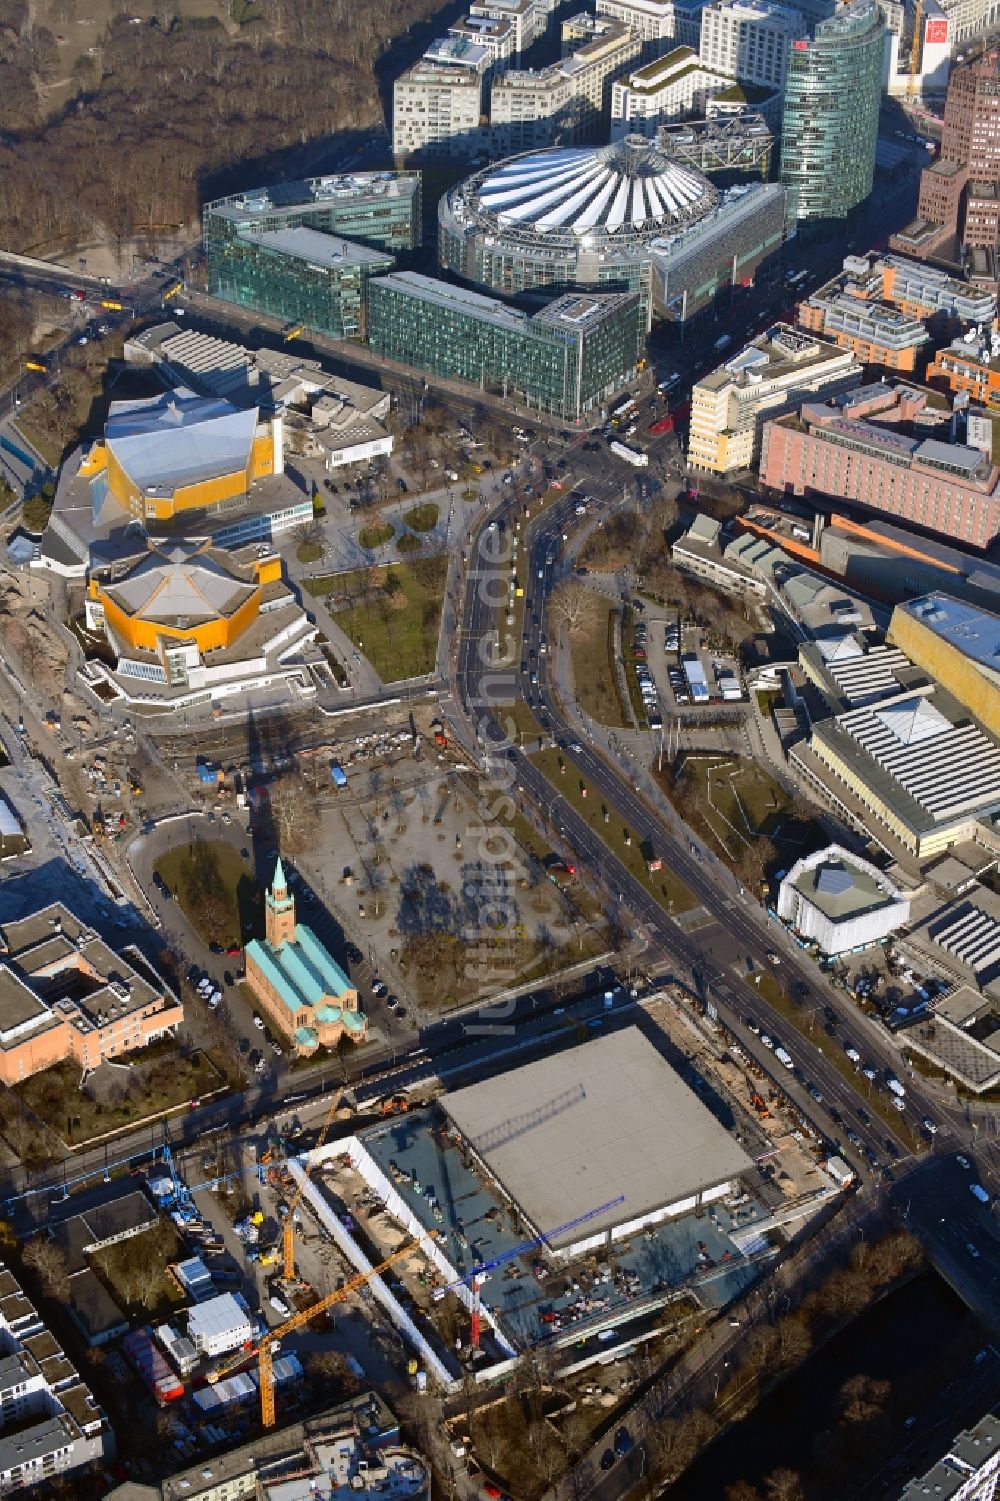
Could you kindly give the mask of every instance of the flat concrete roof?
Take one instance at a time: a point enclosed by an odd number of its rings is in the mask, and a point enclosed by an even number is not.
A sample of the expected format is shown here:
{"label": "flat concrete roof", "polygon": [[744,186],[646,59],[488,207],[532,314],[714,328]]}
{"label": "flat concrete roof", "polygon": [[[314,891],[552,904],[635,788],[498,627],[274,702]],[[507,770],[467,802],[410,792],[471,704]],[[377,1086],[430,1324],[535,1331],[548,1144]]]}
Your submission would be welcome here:
{"label": "flat concrete roof", "polygon": [[636,1027],[630,1027],[446,1095],[441,1102],[448,1116],[539,1232],[555,1229],[622,1195],[625,1201],[575,1229],[545,1239],[554,1249],[676,1203],[739,1175],[753,1166],[750,1158]]}

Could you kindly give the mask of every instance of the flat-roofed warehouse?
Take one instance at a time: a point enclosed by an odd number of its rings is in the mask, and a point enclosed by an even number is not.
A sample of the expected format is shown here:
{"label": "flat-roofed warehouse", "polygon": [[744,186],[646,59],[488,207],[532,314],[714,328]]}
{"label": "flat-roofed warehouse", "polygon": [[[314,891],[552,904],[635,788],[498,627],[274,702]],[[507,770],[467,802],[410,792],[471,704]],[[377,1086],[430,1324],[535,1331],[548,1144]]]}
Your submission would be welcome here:
{"label": "flat-roofed warehouse", "polygon": [[622,1196],[624,1201],[562,1235],[545,1236],[546,1245],[561,1256],[575,1256],[608,1238],[619,1239],[648,1224],[688,1212],[730,1193],[740,1175],[753,1167],[750,1158],[636,1027],[605,1036],[446,1095],[440,1102],[447,1116],[494,1179],[539,1234],[561,1227]]}

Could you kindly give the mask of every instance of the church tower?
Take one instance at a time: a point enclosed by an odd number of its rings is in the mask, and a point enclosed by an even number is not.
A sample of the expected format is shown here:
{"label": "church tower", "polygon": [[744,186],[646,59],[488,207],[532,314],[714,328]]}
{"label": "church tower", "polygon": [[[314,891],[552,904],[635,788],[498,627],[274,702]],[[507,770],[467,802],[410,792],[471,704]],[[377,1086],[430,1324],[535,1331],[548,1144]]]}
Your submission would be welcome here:
{"label": "church tower", "polygon": [[288,890],[280,857],[276,865],[271,887],[265,898],[265,940],[274,948],[279,950],[285,942],[294,942],[296,925],[295,900]]}

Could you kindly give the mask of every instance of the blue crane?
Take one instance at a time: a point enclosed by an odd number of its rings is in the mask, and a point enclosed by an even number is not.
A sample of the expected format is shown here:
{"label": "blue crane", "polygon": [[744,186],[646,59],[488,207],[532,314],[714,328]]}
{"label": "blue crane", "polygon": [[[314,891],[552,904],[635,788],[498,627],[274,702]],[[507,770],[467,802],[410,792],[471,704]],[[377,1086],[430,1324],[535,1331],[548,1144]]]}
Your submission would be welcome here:
{"label": "blue crane", "polygon": [[480,1301],[480,1288],[483,1277],[497,1268],[543,1243],[576,1228],[624,1203],[625,1195],[619,1196],[557,1227],[541,1233],[475,1266],[469,1271],[442,1288],[435,1290],[433,1297],[437,1301],[447,1293],[467,1284],[471,1284],[472,1300],[470,1339],[473,1351],[479,1348],[481,1322]]}

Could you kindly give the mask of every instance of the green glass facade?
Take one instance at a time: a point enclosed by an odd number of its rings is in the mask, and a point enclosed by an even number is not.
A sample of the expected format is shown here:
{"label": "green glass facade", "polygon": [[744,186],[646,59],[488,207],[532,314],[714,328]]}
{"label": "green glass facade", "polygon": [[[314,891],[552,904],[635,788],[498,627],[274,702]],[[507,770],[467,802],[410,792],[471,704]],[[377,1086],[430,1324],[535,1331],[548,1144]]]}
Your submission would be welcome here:
{"label": "green glass facade", "polygon": [[[209,293],[229,301],[339,337],[352,337],[364,331],[364,286],[368,277],[392,269],[395,253],[412,250],[421,243],[421,174],[381,172],[277,184],[209,202],[203,209],[203,236]],[[304,241],[301,253],[291,248],[297,235]],[[345,247],[337,236],[352,243]]]}
{"label": "green glass facade", "polygon": [[294,230],[272,231],[233,239],[226,246],[208,281],[211,294],[236,304],[338,338],[360,337],[365,331],[365,290],[369,278],[391,271],[394,259],[388,253],[374,251],[316,231],[301,228]]}
{"label": "green glass facade", "polygon": [[567,293],[532,317],[488,297],[422,276],[405,273],[371,280],[368,290],[368,338],[370,347],[381,356],[445,379],[458,379],[569,420],[576,420],[618,389],[636,370],[645,332],[645,321],[637,294]]}
{"label": "green glass facade", "polygon": [[248,233],[305,227],[396,252],[412,250],[421,244],[421,178],[418,172],[383,172],[344,177],[317,178],[260,188],[209,202],[203,208],[203,234],[209,269],[225,244]]}
{"label": "green glass facade", "polygon": [[793,215],[798,221],[843,219],[872,193],[886,30],[876,0],[848,0],[830,17],[818,23],[810,40],[795,42],[789,52],[781,146],[781,179],[788,189]]}

